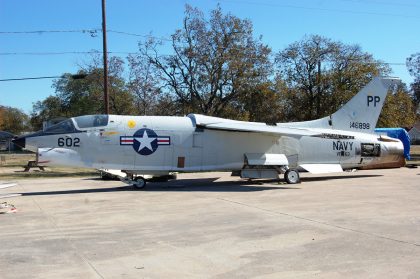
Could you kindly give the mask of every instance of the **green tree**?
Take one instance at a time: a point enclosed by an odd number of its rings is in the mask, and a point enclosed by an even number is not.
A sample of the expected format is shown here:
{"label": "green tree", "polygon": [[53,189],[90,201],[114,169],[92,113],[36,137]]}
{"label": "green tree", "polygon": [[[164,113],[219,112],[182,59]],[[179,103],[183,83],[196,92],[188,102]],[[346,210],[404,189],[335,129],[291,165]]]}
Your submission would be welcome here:
{"label": "green tree", "polygon": [[153,111],[155,111],[155,115],[160,115],[173,116],[178,114],[179,112],[179,107],[173,95],[167,94],[160,94],[158,100],[153,108]]}
{"label": "green tree", "polygon": [[266,82],[260,84],[241,94],[239,104],[241,105],[241,109],[240,109],[242,117],[245,120],[257,122],[276,123],[282,121],[284,117],[282,109],[282,101],[279,94],[276,92],[275,87],[271,82]]}
{"label": "green tree", "polygon": [[[103,70],[100,66],[99,57],[93,57],[86,66],[79,70],[77,74],[87,76],[82,79],[73,79],[71,74],[65,74],[59,79],[53,81],[53,86],[56,92],[56,96],[49,96],[44,100],[35,103],[31,115],[31,121],[34,127],[40,129],[43,121],[59,117],[71,117],[90,114],[104,114],[103,83]],[[131,114],[135,113],[135,109],[133,105],[133,96],[128,89],[123,75],[124,71],[124,63],[122,59],[117,57],[112,57],[109,62],[109,96],[110,112],[113,114]]]}
{"label": "green tree", "polygon": [[[89,114],[97,114],[104,113],[103,78],[103,70],[100,66],[100,56],[94,56],[88,65],[77,72],[87,76],[83,79],[72,79],[70,74],[64,74],[62,78],[54,81],[53,86],[55,88],[57,96],[62,101],[63,110],[74,116]],[[111,57],[109,63],[108,79],[109,83],[108,89],[109,91],[109,104],[111,113],[120,114],[130,114],[133,110],[133,99],[126,86],[125,80],[123,76],[124,68],[124,63],[122,59],[118,57]]]}
{"label": "green tree", "polygon": [[414,81],[411,85],[411,92],[414,100],[417,113],[419,118],[420,118],[420,52],[413,54],[408,58],[407,59],[406,64],[410,74],[414,77]]}
{"label": "green tree", "polygon": [[0,106],[0,127],[2,127],[4,122],[4,112],[5,108],[2,106]]}
{"label": "green tree", "polygon": [[63,109],[63,105],[61,99],[56,96],[50,96],[42,101],[38,101],[33,104],[33,109],[32,109],[30,121],[32,126],[35,130],[41,130],[42,128],[43,122],[55,118],[62,117],[66,117],[66,118],[70,117],[69,112]]}
{"label": "green tree", "polygon": [[417,79],[418,78],[420,78],[420,52],[413,54],[408,58],[407,59],[406,63],[410,74]]}
{"label": "green tree", "polygon": [[178,113],[196,112],[204,114],[238,118],[238,112],[232,109],[238,101],[240,95],[267,80],[271,72],[271,63],[269,59],[270,48],[262,43],[260,39],[253,38],[253,27],[251,21],[240,19],[230,14],[223,14],[220,6],[212,11],[208,21],[200,10],[187,5],[183,22],[182,28],[177,30],[172,36],[171,45],[174,54],[164,56],[159,54],[159,48],[162,42],[151,40],[139,44],[139,55],[155,67],[162,87],[166,89],[168,93],[174,96],[179,108]]}
{"label": "green tree", "polygon": [[31,129],[28,115],[22,111],[16,108],[10,107],[0,106],[0,129],[14,134],[20,134]]}
{"label": "green tree", "polygon": [[322,117],[332,113],[345,103],[375,76],[390,73],[389,67],[377,60],[373,59],[372,55],[362,51],[358,45],[346,45],[340,42],[336,42],[324,37],[316,35],[311,35],[291,44],[276,55],[277,77],[276,83],[283,91],[279,93],[284,100],[283,104],[287,121],[294,120],[310,120]]}
{"label": "green tree", "polygon": [[166,98],[159,85],[160,84],[156,67],[154,67],[149,59],[142,55],[135,55],[133,54],[128,56],[129,67],[130,71],[129,78],[128,87],[133,96],[137,114],[144,115],[163,115],[171,111],[170,107],[162,106],[157,107],[160,102],[165,103]]}
{"label": "green tree", "polygon": [[414,123],[416,119],[415,109],[415,105],[412,98],[404,84],[400,84],[394,91],[389,92],[386,98],[382,112],[378,121],[377,127],[411,127]]}

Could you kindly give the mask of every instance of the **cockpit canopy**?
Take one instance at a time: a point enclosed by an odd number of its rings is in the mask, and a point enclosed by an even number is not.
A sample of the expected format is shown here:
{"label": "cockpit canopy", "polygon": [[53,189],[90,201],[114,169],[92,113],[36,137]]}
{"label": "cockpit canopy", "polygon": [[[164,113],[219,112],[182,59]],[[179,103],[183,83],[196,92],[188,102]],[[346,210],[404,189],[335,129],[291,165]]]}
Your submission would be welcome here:
{"label": "cockpit canopy", "polygon": [[50,134],[51,134],[72,133],[76,131],[76,130],[71,119],[66,119],[68,120],[65,120],[47,128],[46,128],[44,132]]}
{"label": "cockpit canopy", "polygon": [[79,128],[88,128],[106,126],[108,125],[109,116],[107,115],[87,115],[83,116],[75,117],[74,119],[76,123]]}
{"label": "cockpit canopy", "polygon": [[[109,115],[87,115],[85,116],[81,116],[73,118],[75,120],[77,127],[83,129],[88,128],[108,126]],[[68,119],[49,127],[44,131],[45,133],[52,134],[73,133],[78,131],[74,124],[72,119]]]}

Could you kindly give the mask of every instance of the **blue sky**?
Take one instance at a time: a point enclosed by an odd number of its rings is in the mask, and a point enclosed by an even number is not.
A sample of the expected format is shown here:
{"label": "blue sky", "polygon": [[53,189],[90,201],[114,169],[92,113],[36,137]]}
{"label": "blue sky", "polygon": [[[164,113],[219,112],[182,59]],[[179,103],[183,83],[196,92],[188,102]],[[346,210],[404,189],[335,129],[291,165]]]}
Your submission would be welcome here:
{"label": "blue sky", "polygon": [[[198,1],[168,0],[155,1],[135,0],[107,0],[107,29],[112,30],[162,37],[169,37],[176,29],[181,27],[185,3],[199,8],[207,14],[219,3],[224,12],[229,12],[241,18],[248,18],[253,22],[255,36],[262,35],[264,42],[277,52],[308,34],[318,34],[348,44],[359,44],[363,50],[372,54],[377,59],[390,63],[405,63],[405,59],[410,55],[420,51],[420,2],[415,0],[264,0],[228,0],[220,1],[206,0]],[[67,72],[76,72],[80,64],[89,60],[89,55],[83,54],[39,55],[4,54],[8,53],[83,52],[94,50],[102,51],[102,42],[100,33],[95,37],[82,33],[0,34],[0,79],[47,76],[57,76]],[[47,30],[87,30],[101,28],[101,0],[74,0],[70,1],[58,0],[0,0],[0,32]],[[38,80],[0,82],[0,105],[17,107],[28,113],[32,110],[33,103],[55,93],[50,79]],[[139,37],[108,33],[108,52],[136,52]],[[394,74],[408,84],[412,81],[404,65],[391,65]]]}

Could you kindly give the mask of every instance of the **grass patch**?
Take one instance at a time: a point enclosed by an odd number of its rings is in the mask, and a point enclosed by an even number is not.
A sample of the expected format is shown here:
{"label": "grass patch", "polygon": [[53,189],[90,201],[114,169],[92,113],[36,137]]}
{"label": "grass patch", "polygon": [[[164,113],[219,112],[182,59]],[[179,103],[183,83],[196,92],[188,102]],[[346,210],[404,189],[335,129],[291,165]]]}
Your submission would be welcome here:
{"label": "grass patch", "polygon": [[416,155],[420,155],[420,145],[411,145],[410,150],[410,154]]}
{"label": "grass patch", "polygon": [[99,177],[99,172],[95,170],[89,169],[76,169],[72,168],[66,169],[61,169],[47,168],[46,171],[32,170],[28,172],[23,172],[22,170],[18,170],[15,168],[3,168],[0,174],[0,179],[18,179],[41,178],[47,178],[70,177]]}
{"label": "grass patch", "polygon": [[0,179],[20,179],[43,178],[73,177],[99,177],[98,171],[93,169],[79,168],[46,167],[46,171],[41,171],[37,168],[33,168],[28,172],[23,172],[24,166],[31,160],[36,160],[36,155],[33,153],[2,153],[0,156]]}
{"label": "grass patch", "polygon": [[36,155],[33,153],[6,153],[8,154],[2,153],[4,154],[0,154],[0,167],[18,167],[26,165],[30,160],[36,160]]}

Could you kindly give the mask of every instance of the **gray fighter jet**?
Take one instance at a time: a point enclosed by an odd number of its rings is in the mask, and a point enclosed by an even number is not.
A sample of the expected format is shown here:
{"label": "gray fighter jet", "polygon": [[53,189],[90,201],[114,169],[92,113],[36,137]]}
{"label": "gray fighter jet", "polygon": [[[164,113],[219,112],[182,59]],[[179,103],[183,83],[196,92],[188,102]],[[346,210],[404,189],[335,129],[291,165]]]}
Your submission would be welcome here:
{"label": "gray fighter jet", "polygon": [[190,114],[184,117],[149,116],[93,115],[74,117],[41,131],[15,139],[14,143],[32,151],[38,152],[39,164],[120,170],[127,175],[124,181],[142,189],[146,184],[145,175],[165,176],[173,172],[228,171],[245,178],[278,178],[282,173],[287,183],[300,183],[299,171],[305,170],[312,173],[322,173],[341,172],[346,169],[360,168],[372,163],[398,161],[403,154],[403,146],[400,140],[374,134],[375,127],[390,85],[398,81],[396,78],[376,77],[348,102],[333,114],[317,120],[301,122],[268,124],[264,123],[238,121],[195,114]]}

